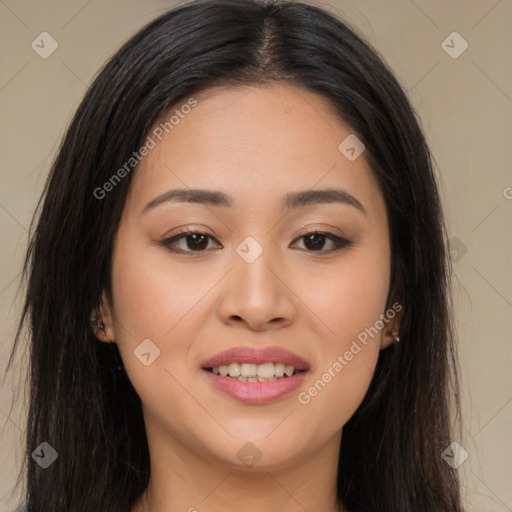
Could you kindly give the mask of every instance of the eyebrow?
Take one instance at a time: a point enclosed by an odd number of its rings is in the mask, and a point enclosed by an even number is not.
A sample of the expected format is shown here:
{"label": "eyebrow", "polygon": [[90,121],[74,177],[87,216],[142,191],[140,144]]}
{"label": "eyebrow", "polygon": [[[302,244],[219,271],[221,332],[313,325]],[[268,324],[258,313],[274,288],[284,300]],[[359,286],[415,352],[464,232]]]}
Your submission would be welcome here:
{"label": "eyebrow", "polygon": [[[224,193],[219,191],[200,189],[172,189],[158,196],[146,204],[141,213],[142,214],[162,204],[169,202],[179,202],[196,203],[219,207],[233,207],[234,203],[233,199]],[[290,209],[294,209],[307,206],[314,204],[331,203],[340,203],[352,206],[359,210],[366,215],[367,213],[360,201],[344,190],[340,189],[325,189],[323,190],[310,190],[288,193],[284,195],[282,202],[282,207]]]}

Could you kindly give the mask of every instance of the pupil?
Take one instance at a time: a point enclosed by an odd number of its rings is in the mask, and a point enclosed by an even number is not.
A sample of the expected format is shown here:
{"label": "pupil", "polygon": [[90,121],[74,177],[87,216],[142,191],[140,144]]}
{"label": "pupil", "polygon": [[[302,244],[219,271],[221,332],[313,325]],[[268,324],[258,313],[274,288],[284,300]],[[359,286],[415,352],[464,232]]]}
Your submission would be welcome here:
{"label": "pupil", "polygon": [[[315,233],[315,234],[308,235],[306,239],[308,242],[308,240],[313,242],[313,247],[311,248],[316,249],[321,248],[321,247],[325,241],[325,235]],[[307,247],[307,243],[306,241],[306,245]]]}
{"label": "pupil", "polygon": [[[191,237],[194,241],[193,244],[188,244],[188,248],[193,249],[203,248],[205,247],[202,247],[207,245],[207,240],[205,245],[204,242],[206,239],[206,235],[200,234],[191,234],[193,235],[189,235],[189,240],[188,238],[189,242]],[[198,238],[202,238],[202,240],[197,243]]]}

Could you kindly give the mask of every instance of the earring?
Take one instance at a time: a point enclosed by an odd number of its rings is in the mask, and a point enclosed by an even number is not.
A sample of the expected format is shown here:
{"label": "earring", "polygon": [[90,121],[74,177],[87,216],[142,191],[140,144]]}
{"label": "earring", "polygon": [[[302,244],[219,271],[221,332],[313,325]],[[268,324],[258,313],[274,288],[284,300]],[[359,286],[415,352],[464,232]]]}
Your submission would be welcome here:
{"label": "earring", "polygon": [[103,321],[98,322],[98,321],[95,315],[91,315],[90,320],[92,326],[95,333],[99,332],[98,331],[98,330],[104,335],[106,334],[105,327]]}
{"label": "earring", "polygon": [[391,331],[391,335],[395,337],[396,343],[398,343],[400,339],[398,335],[399,333],[399,331],[398,330],[393,328]]}

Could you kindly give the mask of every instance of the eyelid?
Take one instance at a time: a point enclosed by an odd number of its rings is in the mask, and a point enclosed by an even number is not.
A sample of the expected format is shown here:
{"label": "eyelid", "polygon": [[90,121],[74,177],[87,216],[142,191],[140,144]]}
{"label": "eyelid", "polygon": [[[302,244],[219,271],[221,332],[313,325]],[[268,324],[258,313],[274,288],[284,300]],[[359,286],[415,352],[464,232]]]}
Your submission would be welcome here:
{"label": "eyelid", "polygon": [[[299,241],[304,237],[310,234],[317,234],[323,236],[327,239],[336,244],[336,246],[330,250],[308,251],[304,251],[313,255],[317,253],[321,255],[326,255],[334,253],[344,248],[352,246],[354,242],[351,240],[342,236],[337,235],[328,231],[323,230],[315,228],[311,228],[303,232],[293,239]],[[293,246],[294,245],[298,242],[294,242]]]}
{"label": "eyelid", "polygon": [[[184,239],[187,235],[200,234],[205,235],[212,240],[217,244],[222,246],[218,240],[206,229],[202,228],[200,229],[187,227],[176,233],[172,235],[168,236],[160,242],[160,245],[168,247],[176,240]],[[189,253],[195,253],[207,252],[205,251],[183,251],[178,249],[174,252]]]}

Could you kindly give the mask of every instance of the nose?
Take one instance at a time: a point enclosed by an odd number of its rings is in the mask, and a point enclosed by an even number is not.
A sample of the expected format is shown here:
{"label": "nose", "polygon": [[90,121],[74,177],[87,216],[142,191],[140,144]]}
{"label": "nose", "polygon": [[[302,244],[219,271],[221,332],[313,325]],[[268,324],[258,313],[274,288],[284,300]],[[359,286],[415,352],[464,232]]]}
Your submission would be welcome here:
{"label": "nose", "polygon": [[282,327],[292,324],[297,313],[296,300],[289,276],[272,256],[270,250],[265,250],[255,261],[248,263],[234,253],[234,267],[225,281],[222,291],[222,296],[218,306],[218,313],[223,322],[227,324],[244,326],[255,331],[263,331]]}

